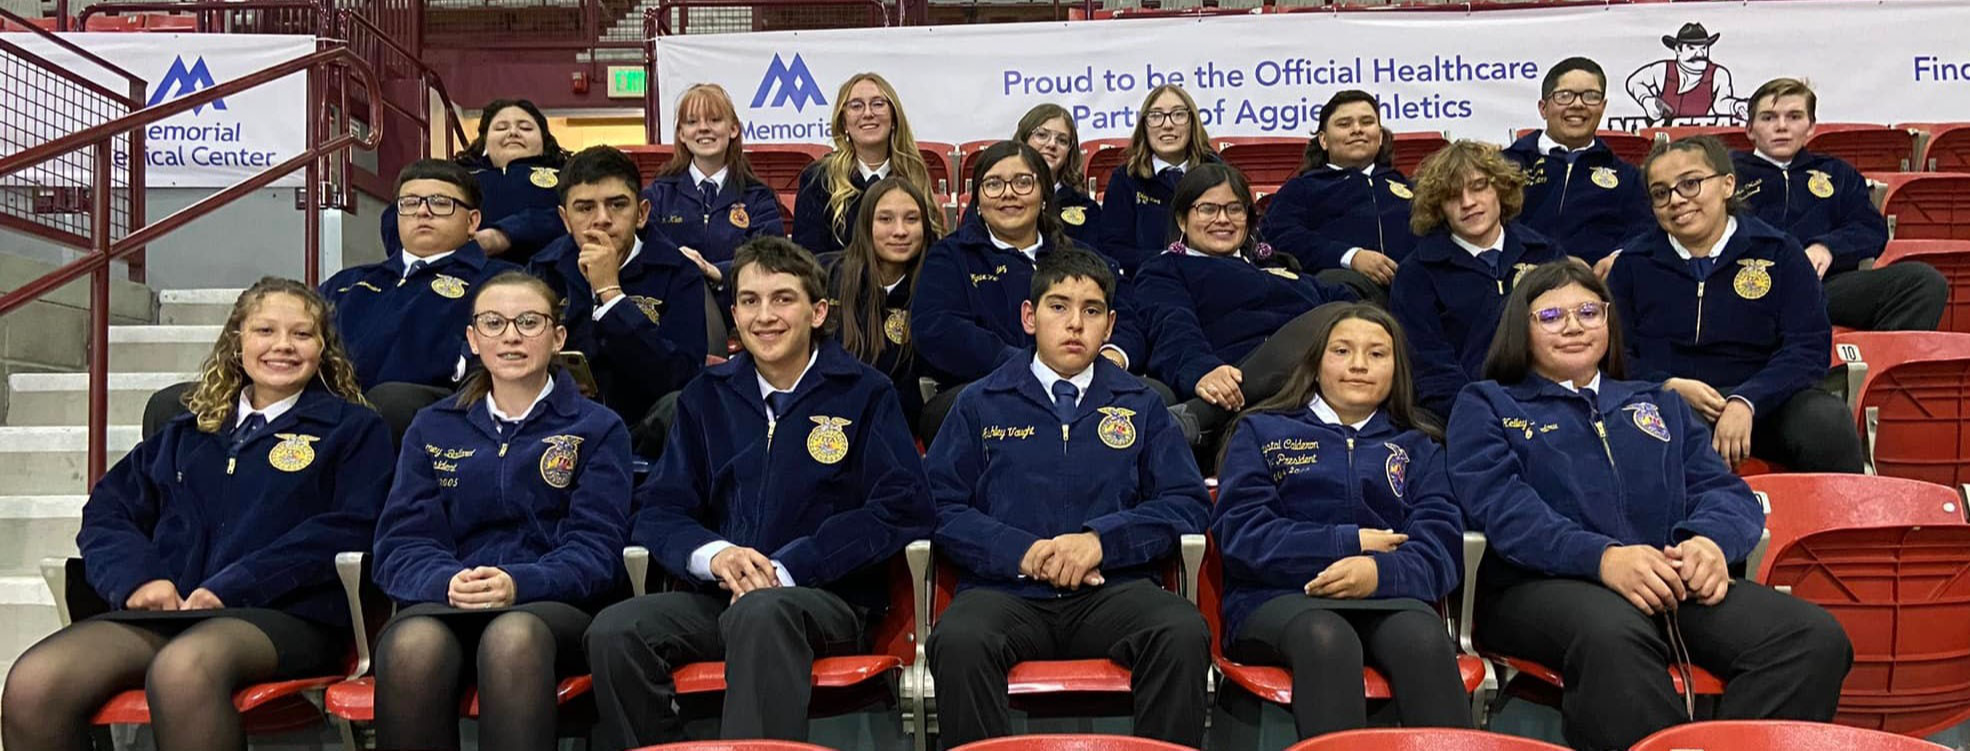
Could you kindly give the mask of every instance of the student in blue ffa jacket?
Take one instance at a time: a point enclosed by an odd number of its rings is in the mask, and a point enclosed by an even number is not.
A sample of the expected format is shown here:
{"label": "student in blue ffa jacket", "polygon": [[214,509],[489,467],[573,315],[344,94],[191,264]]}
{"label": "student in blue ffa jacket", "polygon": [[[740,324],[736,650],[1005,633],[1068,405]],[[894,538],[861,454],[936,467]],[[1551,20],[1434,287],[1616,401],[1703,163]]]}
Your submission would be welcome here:
{"label": "student in blue ffa jacket", "polygon": [[477,680],[481,747],[495,750],[552,748],[555,739],[556,678],[586,672],[580,639],[594,612],[620,592],[621,557],[631,486],[629,435],[621,420],[604,407],[585,398],[554,358],[567,333],[555,320],[556,296],[543,281],[516,271],[488,281],[477,293],[469,343],[485,368],[474,372],[458,394],[420,413],[407,435],[393,486],[377,527],[375,579],[400,608],[376,646],[375,730],[378,749],[457,749],[460,694]]}
{"label": "student in blue ffa jacket", "polygon": [[1941,273],[1927,264],[1906,261],[1872,269],[1872,260],[1884,250],[1889,236],[1886,220],[1872,202],[1866,179],[1849,164],[1835,157],[1804,150],[1816,123],[1816,94],[1798,79],[1780,78],[1765,83],[1753,95],[1747,129],[1756,149],[1732,154],[1740,180],[1738,195],[1759,218],[1791,235],[1802,245],[1822,283],[1831,324],[1868,331],[1936,329],[1948,300],[1948,283]]}
{"label": "student in blue ffa jacket", "polygon": [[[468,170],[477,183],[484,200],[478,206],[483,224],[472,237],[486,255],[524,266],[532,256],[565,232],[554,211],[558,172],[569,153],[558,144],[543,113],[529,100],[495,100],[480,112],[477,138],[453,159]],[[394,205],[382,215],[385,251],[396,252],[403,243]]]}
{"label": "student in blue ffa jacket", "polygon": [[1194,605],[1160,587],[1162,567],[1178,549],[1180,535],[1199,532],[1208,514],[1207,495],[1190,450],[1153,390],[1095,353],[1114,321],[1114,275],[1100,257],[1082,250],[1061,250],[1042,259],[1021,313],[1037,346],[964,390],[926,460],[939,519],[934,543],[958,573],[958,594],[933,627],[927,653],[937,688],[942,744],[947,748],[1009,733],[1008,670],[1023,660],[1109,658],[1132,670],[1135,734],[1193,747],[1202,743],[1209,631]]}
{"label": "student in blue ffa jacket", "polygon": [[1298,174],[1282,186],[1273,198],[1261,227],[1263,236],[1277,248],[1298,258],[1302,267],[1328,283],[1347,284],[1363,299],[1385,304],[1394,273],[1416,240],[1407,230],[1412,195],[1406,179],[1390,165],[1394,137],[1382,124],[1378,102],[1372,94],[1357,90],[1336,92],[1321,110],[1318,133],[1309,142]]}
{"label": "student in blue ffa jacket", "polygon": [[1503,152],[1527,172],[1523,223],[1561,244],[1570,253],[1593,265],[1605,277],[1605,265],[1599,265],[1628,238],[1653,229],[1641,173],[1632,165],[1622,161],[1596,135],[1606,108],[1606,77],[1601,67],[1590,59],[1573,56],[1551,67],[1543,79],[1538,109],[1547,126],[1522,137]]}
{"label": "student in blue ffa jacket", "polygon": [[1445,474],[1440,423],[1417,406],[1410,384],[1410,355],[1392,315],[1370,304],[1353,303],[1324,309],[1318,315],[1320,327],[1285,388],[1241,417],[1224,449],[1220,486],[1211,527],[1225,566],[1224,639],[1226,656],[1242,662],[1284,666],[1292,671],[1295,727],[1303,738],[1367,725],[1360,675],[1366,664],[1387,674],[1403,726],[1470,727],[1470,714],[1453,645],[1434,606],[1459,584],[1462,516]]}
{"label": "student in blue ffa jacket", "polygon": [[657,173],[642,193],[652,206],[652,217],[644,229],[647,240],[651,234],[664,236],[697,266],[711,285],[721,285],[737,246],[759,236],[785,236],[778,200],[773,190],[754,175],[745,154],[740,119],[728,94],[717,84],[697,84],[686,90],[678,102],[673,156]]}
{"label": "student in blue ffa jacket", "polygon": [[1569,262],[1551,262],[1528,273],[1511,293],[1485,366],[1486,378],[1461,392],[1450,420],[1446,445],[1451,485],[1469,522],[1490,541],[1476,578],[1475,636],[1484,649],[1550,666],[1563,677],[1562,730],[1574,749],[1623,750],[1654,731],[1692,719],[1668,672],[1680,665],[1671,647],[1725,682],[1715,719],[1832,720],[1853,652],[1839,623],[1820,608],[1737,577],[1761,534],[1763,517],[1758,500],[1712,449],[1709,432],[1681,396],[1655,383],[1625,380],[1622,319],[1630,314],[1590,270]]}
{"label": "student in blue ffa jacket", "polygon": [[460,164],[427,158],[406,166],[397,179],[395,209],[403,247],[381,262],[347,268],[321,284],[321,294],[333,304],[334,324],[346,341],[359,380],[396,437],[400,438],[417,411],[449,394],[462,373],[465,333],[471,310],[468,298],[485,279],[518,267],[500,260],[489,260],[473,238],[482,220],[480,184]]}
{"label": "student in blue ffa jacket", "polygon": [[724,738],[807,739],[811,664],[819,657],[868,651],[867,631],[890,608],[911,604],[888,602],[885,563],[914,539],[928,537],[934,522],[924,471],[888,377],[844,352],[825,332],[833,311],[824,296],[825,275],[813,257],[785,238],[767,237],[742,245],[734,264],[735,318],[747,350],[691,383],[679,400],[677,420],[662,461],[637,493],[630,543],[644,546],[680,585],[678,591],[641,597],[611,607],[598,616],[585,639],[596,682],[602,748],[612,750],[683,740],[670,671],[690,662],[724,661],[726,685],[721,732]]}
{"label": "student in blue ffa jacket", "polygon": [[[946,388],[926,404],[919,434],[928,441],[935,436],[961,385],[984,377],[1006,361],[1017,359],[1031,344],[1031,333],[1023,328],[1019,313],[1038,259],[1074,245],[1062,233],[1052,193],[1042,187],[1051,183],[1051,174],[1039,152],[1020,142],[1002,141],[982,151],[973,172],[976,205],[958,231],[936,243],[926,255],[918,290],[912,295],[910,321],[918,355]],[[1101,355],[1126,369],[1145,360],[1146,340],[1126,292],[1118,293],[1118,321],[1111,340],[1096,341]]]}
{"label": "student in blue ffa jacket", "polygon": [[1296,260],[1256,241],[1249,224],[1255,213],[1250,189],[1241,173],[1226,164],[1204,164],[1184,175],[1170,201],[1175,239],[1166,251],[1145,261],[1135,281],[1136,294],[1148,318],[1152,341],[1149,371],[1190,400],[1173,409],[1185,426],[1187,438],[1216,433],[1239,409],[1270,397],[1282,387],[1311,344],[1312,310],[1326,303],[1356,299],[1346,287],[1324,285],[1300,273]]}
{"label": "student in blue ffa jacket", "polygon": [[[924,194],[934,194],[927,167],[894,89],[881,75],[865,71],[850,77],[838,90],[831,119],[835,150],[806,168],[800,176],[794,211],[793,240],[816,255],[843,250],[852,238],[852,226],[863,192],[875,181],[895,174],[911,182]],[[933,223],[942,229],[941,217],[933,217]]]}
{"label": "student in blue ffa jacket", "polygon": [[1055,202],[1066,236],[1084,247],[1101,250],[1101,206],[1091,194],[1084,166],[1077,125],[1071,113],[1059,104],[1046,103],[1033,107],[1019,121],[1013,140],[1026,143],[1042,155],[1055,178]]}
{"label": "student in blue ffa jacket", "polygon": [[915,431],[924,410],[920,379],[924,371],[911,336],[909,309],[928,245],[937,239],[928,217],[938,210],[927,197],[901,178],[885,178],[870,186],[856,221],[856,236],[830,270],[829,287],[832,316],[841,323],[837,328],[840,344],[850,355],[890,376],[911,430]]}
{"label": "student in blue ffa jacket", "polygon": [[1423,160],[1415,179],[1411,229],[1421,237],[1410,258],[1397,272],[1391,290],[1391,310],[1404,327],[1416,358],[1415,389],[1422,405],[1441,417],[1446,415],[1462,386],[1478,378],[1508,291],[1526,271],[1541,264],[1568,257],[1559,245],[1516,221],[1524,205],[1524,172],[1501,156],[1498,147],[1462,139]]}
{"label": "student in blue ffa jacket", "polygon": [[1658,147],[1643,166],[1661,230],[1635,238],[1617,258],[1607,280],[1629,326],[1624,333],[1637,375],[1675,391],[1713,427],[1716,450],[1732,465],[1754,456],[1803,472],[1862,472],[1862,452],[1854,421],[1843,400],[1816,387],[1827,370],[1831,334],[1821,290],[1810,260],[1791,236],[1739,210],[1732,162],[1718,139],[1699,136]]}
{"label": "student in blue ffa jacket", "polygon": [[245,735],[231,695],[249,683],[337,674],[348,646],[347,612],[332,564],[337,552],[367,548],[388,483],[389,432],[367,407],[321,297],[300,283],[267,277],[240,295],[188,399],[191,413],[179,415],[117,463],[95,486],[82,512],[79,547],[89,586],[110,609],[45,637],[12,664],[0,702],[0,741],[9,749],[89,749],[92,714],[106,701],[124,690],[145,690],[159,749],[246,749]]}
{"label": "student in blue ffa jacket", "polygon": [[1119,263],[1126,278],[1132,277],[1141,263],[1166,248],[1171,220],[1168,202],[1185,171],[1218,160],[1193,98],[1179,86],[1168,83],[1151,90],[1144,100],[1123,163],[1115,168],[1107,185],[1100,214],[1100,243],[1095,247]]}
{"label": "student in blue ffa jacket", "polygon": [[559,319],[568,330],[568,348],[585,354],[600,392],[598,398],[627,423],[640,456],[657,456],[666,426],[654,410],[660,397],[678,390],[703,369],[707,348],[705,289],[699,269],[659,232],[645,241],[638,233],[648,220],[652,205],[636,193],[640,180],[634,161],[612,146],[589,147],[571,158],[563,171],[561,215],[571,234],[536,258],[531,270],[566,297]]}

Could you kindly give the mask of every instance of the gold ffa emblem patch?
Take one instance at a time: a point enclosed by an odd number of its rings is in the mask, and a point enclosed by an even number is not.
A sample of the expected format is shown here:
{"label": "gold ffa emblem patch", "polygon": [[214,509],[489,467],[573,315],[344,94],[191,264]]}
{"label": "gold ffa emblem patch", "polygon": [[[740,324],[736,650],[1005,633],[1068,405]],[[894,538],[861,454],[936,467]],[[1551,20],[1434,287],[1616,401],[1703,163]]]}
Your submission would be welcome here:
{"label": "gold ffa emblem patch", "polygon": [[1515,287],[1525,274],[1537,267],[1535,264],[1523,263],[1517,263],[1512,266],[1515,270],[1511,284]]}
{"label": "gold ffa emblem patch", "polygon": [[534,186],[544,189],[552,189],[558,187],[558,170],[552,168],[534,167],[528,179]]}
{"label": "gold ffa emblem patch", "polygon": [[434,292],[443,297],[450,299],[458,299],[464,297],[467,284],[461,279],[440,273],[431,280],[430,287]]}
{"label": "gold ffa emblem patch", "polygon": [[849,449],[849,438],[842,428],[852,423],[849,419],[816,415],[808,418],[817,424],[807,437],[806,446],[811,457],[819,463],[830,465],[840,462],[846,455]]}
{"label": "gold ffa emblem patch", "polygon": [[1297,280],[1299,275],[1287,269],[1278,267],[1265,267],[1264,271],[1289,280]]}
{"label": "gold ffa emblem patch", "polygon": [[728,221],[734,227],[738,229],[745,229],[749,228],[750,219],[745,207],[741,204],[734,204],[731,208],[728,214]]}
{"label": "gold ffa emblem patch", "polygon": [[1389,192],[1399,198],[1405,200],[1413,199],[1413,193],[1409,187],[1398,182],[1388,181]]}
{"label": "gold ffa emblem patch", "polygon": [[895,345],[904,345],[908,340],[908,311],[904,309],[891,309],[886,317],[883,328],[886,338]]}
{"label": "gold ffa emblem patch", "polygon": [[578,447],[584,438],[572,435],[557,435],[544,438],[542,442],[550,445],[542,454],[539,464],[540,476],[550,486],[556,488],[565,488],[570,485],[578,460]]}
{"label": "gold ffa emblem patch", "polygon": [[1619,178],[1612,167],[1598,167],[1591,172],[1590,179],[1593,184],[1605,189],[1613,189],[1619,186]]}
{"label": "gold ffa emblem patch", "polygon": [[1808,170],[1809,178],[1807,183],[1808,191],[1818,198],[1824,199],[1832,197],[1835,191],[1830,174],[1819,170]]}
{"label": "gold ffa emblem patch", "polygon": [[1063,222],[1069,225],[1076,226],[1082,226],[1086,221],[1086,211],[1084,207],[1074,206],[1061,209],[1060,216]]}
{"label": "gold ffa emblem patch", "polygon": [[268,461],[271,466],[285,472],[296,472],[310,466],[315,457],[315,453],[311,446],[312,442],[320,440],[318,436],[282,433],[275,436],[281,440],[269,452]]}
{"label": "gold ffa emblem patch", "polygon": [[1766,269],[1773,265],[1773,261],[1758,259],[1744,259],[1737,262],[1742,266],[1733,281],[1733,289],[1744,300],[1759,300],[1771,291],[1773,284],[1772,277]]}
{"label": "gold ffa emblem patch", "polygon": [[1104,407],[1096,410],[1104,415],[1097,428],[1099,438],[1106,446],[1116,449],[1127,449],[1136,442],[1137,432],[1131,420],[1136,411],[1119,407]]}
{"label": "gold ffa emblem patch", "polygon": [[660,324],[663,306],[663,301],[641,295],[631,295],[630,300],[648,319],[653,324]]}

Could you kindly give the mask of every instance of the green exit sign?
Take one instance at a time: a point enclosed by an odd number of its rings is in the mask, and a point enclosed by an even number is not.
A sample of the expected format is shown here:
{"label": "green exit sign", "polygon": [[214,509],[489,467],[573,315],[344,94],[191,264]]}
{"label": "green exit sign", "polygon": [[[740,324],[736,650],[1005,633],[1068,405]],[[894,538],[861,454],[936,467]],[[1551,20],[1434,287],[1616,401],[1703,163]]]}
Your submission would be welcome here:
{"label": "green exit sign", "polygon": [[612,98],[641,98],[645,96],[647,83],[647,70],[639,66],[609,66],[607,97]]}

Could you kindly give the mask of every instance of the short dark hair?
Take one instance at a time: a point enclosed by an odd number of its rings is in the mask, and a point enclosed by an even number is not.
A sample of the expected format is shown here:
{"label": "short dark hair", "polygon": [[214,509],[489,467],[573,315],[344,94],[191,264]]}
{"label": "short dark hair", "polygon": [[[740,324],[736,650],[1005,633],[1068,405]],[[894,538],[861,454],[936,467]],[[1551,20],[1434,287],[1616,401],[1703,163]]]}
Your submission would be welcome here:
{"label": "short dark hair", "polygon": [[[742,269],[756,265],[766,273],[786,273],[796,277],[810,304],[826,300],[827,275],[813,255],[789,239],[776,235],[762,235],[741,245],[735,252],[729,278],[735,297]],[[831,315],[822,327],[817,328],[817,336],[831,334],[836,316]]]}
{"label": "short dark hair", "polygon": [[[1719,176],[1735,176],[1735,166],[1728,149],[1718,137],[1709,135],[1688,136],[1669,142],[1660,142],[1654,145],[1641,165],[1644,192],[1648,190],[1648,176],[1653,164],[1658,160],[1673,152],[1692,152],[1700,154],[1708,166]],[[1728,214],[1737,215],[1745,209],[1746,201],[1734,193],[1727,197],[1725,207]]]}
{"label": "short dark hair", "polygon": [[481,206],[483,197],[477,181],[463,166],[449,160],[425,158],[415,161],[404,167],[399,173],[394,192],[400,194],[405,184],[417,180],[434,180],[452,184],[458,188],[469,208],[476,209]]}
{"label": "short dark hair", "polygon": [[1579,71],[1593,73],[1604,92],[1607,86],[1607,77],[1601,66],[1593,60],[1585,57],[1576,56],[1564,59],[1550,68],[1543,79],[1541,87],[1541,99],[1549,98],[1556,89],[1559,79],[1568,73]]}
{"label": "short dark hair", "polygon": [[557,189],[557,200],[564,203],[573,186],[598,184],[612,178],[621,179],[633,194],[639,192],[642,187],[641,174],[635,162],[620,150],[612,146],[603,145],[586,148],[569,158],[561,169]]}
{"label": "short dark hair", "polygon": [[1082,278],[1095,282],[1102,289],[1104,302],[1113,308],[1116,280],[1105,259],[1092,252],[1075,248],[1060,248],[1040,257],[1031,284],[1029,301],[1037,305],[1054,286],[1071,278]]}
{"label": "short dark hair", "polygon": [[1609,378],[1620,380],[1627,377],[1622,325],[1620,314],[1605,283],[1586,265],[1570,259],[1547,262],[1527,272],[1516,283],[1502,312],[1482,369],[1483,378],[1508,385],[1522,382],[1532,371],[1531,335],[1531,302],[1545,293],[1578,283],[1606,304],[1607,349],[1600,363],[1600,370]]}

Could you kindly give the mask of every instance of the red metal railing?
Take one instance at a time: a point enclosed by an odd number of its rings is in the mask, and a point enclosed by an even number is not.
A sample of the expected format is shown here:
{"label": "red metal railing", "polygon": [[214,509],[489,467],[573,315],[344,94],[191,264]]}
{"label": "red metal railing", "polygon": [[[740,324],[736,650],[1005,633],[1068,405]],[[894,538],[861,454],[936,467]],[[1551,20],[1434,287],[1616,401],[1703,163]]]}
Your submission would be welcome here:
{"label": "red metal railing", "polygon": [[[328,6],[315,0],[240,0],[236,2],[212,3],[132,2],[100,2],[85,9],[77,16],[71,29],[90,29],[90,19],[140,13],[191,17],[194,22],[192,33],[235,33],[319,35]],[[66,23],[66,0],[57,0],[57,25]]]}
{"label": "red metal railing", "polygon": [[[368,102],[368,121],[380,126],[387,120],[403,121],[408,131],[417,133],[414,150],[406,140],[392,140],[379,155],[378,171],[357,170],[354,185],[382,199],[392,195],[395,172],[403,165],[426,156],[448,156],[470,142],[441,78],[420,60],[418,55],[367,15],[344,9],[336,14],[341,38],[371,67],[385,88]],[[434,152],[431,114],[434,103],[443,111],[443,150]]]}
{"label": "red metal railing", "polygon": [[[66,244],[85,254],[0,298],[1,316],[85,276],[90,276],[89,420],[88,479],[91,486],[106,468],[109,291],[111,262],[127,258],[154,240],[298,170],[303,170],[310,209],[304,213],[305,280],[311,287],[319,281],[320,215],[324,162],[354,147],[375,150],[384,133],[380,121],[358,136],[351,128],[347,74],[353,71],[373,99],[379,90],[374,74],[360,58],[344,45],[326,43],[318,51],[160,105],[124,114],[59,137],[47,139],[0,159],[0,185],[34,185],[46,175],[33,169],[46,163],[81,157],[89,163],[88,182],[74,186],[89,193],[89,234],[75,233]],[[159,220],[116,237],[113,226],[117,192],[115,148],[119,140],[134,145],[132,134],[164,119],[299,73],[307,79],[307,150]],[[28,52],[0,40],[0,53],[22,61],[0,69],[0,74],[37,75],[73,82],[78,90],[92,90],[103,96],[119,96]],[[125,181],[122,190],[132,195],[141,194],[142,183]],[[141,151],[128,151],[128,164],[142,163]],[[0,78],[7,91],[17,90],[16,80]],[[338,135],[324,137],[329,127]]]}

